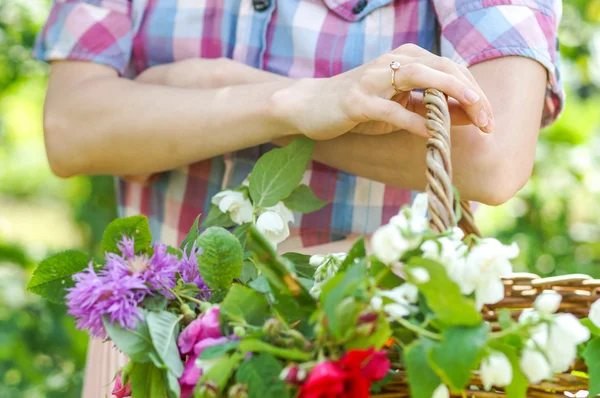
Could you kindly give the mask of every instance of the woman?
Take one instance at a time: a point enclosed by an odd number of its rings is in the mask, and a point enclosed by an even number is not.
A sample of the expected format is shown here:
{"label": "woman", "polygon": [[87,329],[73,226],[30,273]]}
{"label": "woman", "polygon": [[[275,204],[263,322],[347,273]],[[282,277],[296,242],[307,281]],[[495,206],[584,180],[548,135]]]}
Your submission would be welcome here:
{"label": "woman", "polygon": [[[52,63],[44,119],[47,153],[52,170],[62,178],[80,174],[111,174],[119,176],[120,215],[147,214],[156,240],[176,245],[187,232],[197,214],[207,211],[211,197],[225,185],[238,185],[247,175],[256,159],[274,144],[283,144],[297,134],[318,140],[313,161],[304,179],[320,197],[332,203],[317,213],[297,217],[292,237],[280,249],[310,252],[338,251],[356,234],[368,234],[391,217],[400,206],[411,201],[411,191],[424,189],[425,113],[415,89],[434,87],[451,96],[454,180],[463,198],[499,205],[521,188],[530,175],[539,127],[552,121],[560,111],[562,94],[557,71],[556,33],[561,11],[560,0],[175,0],[55,0],[47,23],[39,37],[35,56]],[[91,343],[84,397],[102,397],[109,392],[111,379],[123,358],[95,340]]]}

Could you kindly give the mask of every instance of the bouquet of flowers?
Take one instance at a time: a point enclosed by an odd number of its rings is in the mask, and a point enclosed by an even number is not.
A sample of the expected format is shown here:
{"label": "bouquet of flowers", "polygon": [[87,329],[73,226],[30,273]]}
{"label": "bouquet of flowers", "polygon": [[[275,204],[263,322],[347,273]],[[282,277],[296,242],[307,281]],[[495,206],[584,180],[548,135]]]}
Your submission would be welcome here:
{"label": "bouquet of flowers", "polygon": [[588,318],[580,320],[568,313],[557,313],[562,296],[552,290],[539,295],[533,306],[514,320],[509,311],[501,312],[494,329],[482,316],[482,307],[502,301],[505,289],[501,278],[513,272],[510,260],[518,256],[518,246],[464,235],[457,227],[436,234],[430,229],[427,218],[428,198],[423,193],[372,235],[372,254],[367,254],[363,238],[358,240],[349,252],[308,256],[295,253],[278,254],[275,246],[289,235],[288,223],[294,220],[294,212],[314,212],[325,204],[304,185],[299,185],[313,149],[313,141],[301,139],[263,155],[243,185],[215,194],[201,234],[198,218],[179,248],[153,243],[147,219],[141,216],[119,219],[108,225],[103,238],[104,258],[98,259],[77,251],[62,252],[43,261],[32,275],[29,290],[51,300],[65,303],[80,329],[108,341],[129,357],[130,362],[117,373],[114,397],[303,397],[368,397],[398,378],[406,379],[414,398],[441,398],[467,390],[475,373],[486,390],[502,390],[510,398],[526,397],[529,384],[552,378],[555,373],[567,371],[578,357],[587,363],[590,395],[600,394],[600,301],[593,304]]}

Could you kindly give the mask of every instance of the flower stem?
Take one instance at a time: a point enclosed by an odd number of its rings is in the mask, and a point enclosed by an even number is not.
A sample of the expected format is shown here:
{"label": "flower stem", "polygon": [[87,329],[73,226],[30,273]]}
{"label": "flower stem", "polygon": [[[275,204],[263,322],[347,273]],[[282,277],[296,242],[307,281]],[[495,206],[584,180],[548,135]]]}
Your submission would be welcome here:
{"label": "flower stem", "polygon": [[203,304],[204,302],[202,301],[187,295],[181,294],[181,297],[187,300],[194,302],[198,304]]}
{"label": "flower stem", "polygon": [[401,324],[403,326],[407,329],[412,331],[418,334],[429,338],[433,340],[441,340],[441,336],[439,334],[432,332],[413,324],[407,320],[403,318],[394,318],[394,320]]}
{"label": "flower stem", "polygon": [[181,298],[173,289],[169,289],[169,292],[173,294],[180,304],[183,305],[184,303]]}
{"label": "flower stem", "polygon": [[512,334],[520,331],[532,325],[522,324],[515,324],[510,327],[504,330],[497,332],[490,333],[490,338],[495,339],[499,339]]}

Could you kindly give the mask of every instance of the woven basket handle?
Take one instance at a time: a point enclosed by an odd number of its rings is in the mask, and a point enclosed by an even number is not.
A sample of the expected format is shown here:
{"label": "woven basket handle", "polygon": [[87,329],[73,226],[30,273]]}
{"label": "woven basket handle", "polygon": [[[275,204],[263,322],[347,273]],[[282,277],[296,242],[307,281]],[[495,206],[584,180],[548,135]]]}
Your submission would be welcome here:
{"label": "woven basket handle", "polygon": [[[426,165],[427,185],[426,190],[429,202],[430,225],[433,231],[440,233],[445,231],[455,225],[455,200],[452,185],[451,147],[450,134],[450,116],[446,96],[436,89],[426,89],[423,98],[423,102],[428,111],[426,119],[426,128],[431,137],[427,143]],[[460,204],[462,211],[462,216],[457,225],[464,231],[466,236],[473,234],[480,236],[480,232],[475,225],[469,202],[462,199]]]}

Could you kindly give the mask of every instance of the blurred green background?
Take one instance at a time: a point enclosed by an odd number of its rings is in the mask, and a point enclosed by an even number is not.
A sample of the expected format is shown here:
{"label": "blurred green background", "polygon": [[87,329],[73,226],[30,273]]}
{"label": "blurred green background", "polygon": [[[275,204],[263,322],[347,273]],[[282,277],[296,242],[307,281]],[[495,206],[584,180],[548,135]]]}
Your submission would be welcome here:
{"label": "blurred green background", "polygon": [[[83,177],[61,180],[51,174],[45,157],[41,119],[47,67],[29,58],[36,33],[46,17],[49,0],[0,0],[0,397],[80,397],[87,340],[85,333],[75,330],[63,307],[50,304],[23,291],[35,263],[50,253],[70,248],[97,252],[97,242],[106,224],[115,217],[114,188],[111,177]],[[481,207],[477,214],[478,223],[486,235],[496,236],[505,241],[516,240],[523,251],[515,267],[521,271],[530,271],[544,276],[580,272],[600,277],[600,110],[600,0],[565,0],[560,39],[563,57],[562,74],[567,89],[568,103],[560,119],[553,127],[542,130],[533,178],[516,198],[497,208]]]}

